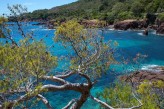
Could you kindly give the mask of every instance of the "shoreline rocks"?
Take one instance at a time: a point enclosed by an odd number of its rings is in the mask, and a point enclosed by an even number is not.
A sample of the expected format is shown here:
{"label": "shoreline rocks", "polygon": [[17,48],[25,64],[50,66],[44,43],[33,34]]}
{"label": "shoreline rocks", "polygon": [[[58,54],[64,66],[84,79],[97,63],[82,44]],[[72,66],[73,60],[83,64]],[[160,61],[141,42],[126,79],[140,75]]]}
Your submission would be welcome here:
{"label": "shoreline rocks", "polygon": [[164,23],[162,23],[159,27],[156,32],[158,34],[164,34]]}
{"label": "shoreline rocks", "polygon": [[137,71],[129,75],[122,76],[121,75],[120,80],[122,80],[126,82],[128,82],[139,83],[144,81],[147,80],[151,82],[157,81],[161,80],[159,81],[164,81],[164,66],[160,67],[154,67],[149,70],[143,70]]}
{"label": "shoreline rocks", "polygon": [[137,20],[129,19],[131,20],[126,20],[118,22],[114,24],[114,29],[119,30],[125,30],[132,29],[133,30],[142,29],[146,30],[143,32],[143,35],[148,35],[148,29],[151,29],[156,30],[156,34],[164,34],[164,23],[162,23],[159,25],[149,25],[147,20]]}

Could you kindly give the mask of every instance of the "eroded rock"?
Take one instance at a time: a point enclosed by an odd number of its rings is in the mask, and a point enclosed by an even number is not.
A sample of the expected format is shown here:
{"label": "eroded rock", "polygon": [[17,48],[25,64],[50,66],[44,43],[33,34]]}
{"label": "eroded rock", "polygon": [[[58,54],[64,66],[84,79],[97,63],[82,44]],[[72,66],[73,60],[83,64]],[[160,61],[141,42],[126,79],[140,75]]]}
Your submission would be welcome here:
{"label": "eroded rock", "polygon": [[148,24],[146,20],[125,20],[120,22],[119,22],[114,25],[114,28],[120,30],[134,29],[138,29],[147,28],[148,26]]}

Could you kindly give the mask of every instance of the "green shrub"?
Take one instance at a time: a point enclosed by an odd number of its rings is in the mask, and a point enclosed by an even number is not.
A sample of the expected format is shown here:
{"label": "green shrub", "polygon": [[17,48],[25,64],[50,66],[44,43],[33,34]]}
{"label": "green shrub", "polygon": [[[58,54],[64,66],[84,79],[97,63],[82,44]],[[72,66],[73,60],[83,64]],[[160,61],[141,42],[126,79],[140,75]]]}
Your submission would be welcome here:
{"label": "green shrub", "polygon": [[158,20],[159,19],[162,21],[164,21],[164,13],[160,13],[158,16]]}
{"label": "green shrub", "polygon": [[122,82],[117,82],[113,84],[114,85],[109,88],[105,88],[103,92],[98,94],[100,96],[110,105],[115,108],[128,108],[134,106],[138,106],[139,104],[139,103],[135,97],[133,96],[132,91],[135,92],[136,92],[136,97],[141,101],[143,105],[139,108],[142,109],[160,109],[164,106],[164,102],[163,98],[160,93],[164,93],[163,92],[157,93],[156,92],[154,88],[158,89],[159,90],[163,90],[164,86],[164,82],[162,81],[153,82],[151,83],[147,81],[142,82],[140,85],[135,88],[130,85],[129,83],[125,83],[121,81]]}

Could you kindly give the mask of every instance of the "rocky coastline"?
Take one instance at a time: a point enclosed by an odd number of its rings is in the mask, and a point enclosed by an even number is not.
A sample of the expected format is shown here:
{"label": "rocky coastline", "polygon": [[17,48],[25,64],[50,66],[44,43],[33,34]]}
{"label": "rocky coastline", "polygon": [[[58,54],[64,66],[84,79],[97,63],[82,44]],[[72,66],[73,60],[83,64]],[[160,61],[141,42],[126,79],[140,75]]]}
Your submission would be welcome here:
{"label": "rocky coastline", "polygon": [[140,29],[144,30],[143,34],[146,35],[148,35],[148,30],[152,29],[155,30],[156,30],[156,34],[164,34],[164,23],[162,23],[159,25],[153,24],[155,25],[149,25],[146,20],[123,20],[125,21],[121,21],[114,24],[114,29],[117,30],[129,30],[127,29],[136,30],[140,30]]}
{"label": "rocky coastline", "polygon": [[126,82],[139,83],[146,81],[153,82],[159,81],[163,81],[164,83],[164,66],[156,66],[152,67],[150,69],[137,71],[130,73],[132,74],[121,76],[120,79],[121,80]]}
{"label": "rocky coastline", "polygon": [[[102,21],[94,19],[95,20],[83,20],[78,22],[83,25],[87,28],[90,27],[95,28],[99,28],[112,29],[110,28],[117,30],[123,30],[125,31],[130,29],[131,30],[144,30],[143,33],[143,35],[148,35],[149,30],[152,29],[156,31],[156,34],[164,34],[164,22],[163,22],[156,20],[151,21],[153,20],[151,19],[143,19],[139,20],[135,19],[129,19],[117,22],[112,25],[108,25],[105,21]],[[43,25],[47,27],[49,29],[53,29],[58,26],[56,21],[50,20],[51,21],[47,20],[46,21],[44,20],[39,20],[37,24],[32,24],[35,25]],[[59,24],[65,22],[63,21],[64,22],[59,22]],[[151,25],[150,22],[153,22]]]}
{"label": "rocky coastline", "polygon": [[31,25],[43,25],[49,29],[54,29],[54,25],[53,22],[47,21],[35,21],[39,23],[33,24]]}
{"label": "rocky coastline", "polygon": [[147,21],[143,20],[139,20],[129,19],[130,20],[126,20],[118,22],[114,24],[114,29],[118,30],[122,30],[135,29],[144,29],[148,27]]}
{"label": "rocky coastline", "polygon": [[164,21],[163,21],[159,19],[158,19],[156,14],[152,15],[151,14],[147,14],[147,17],[144,19],[139,20],[135,19],[129,19],[121,21],[114,23],[114,29],[119,30],[129,30],[127,29],[136,30],[141,30],[139,29],[146,30],[142,33],[145,35],[148,35],[148,30],[152,29],[155,30],[156,30],[156,34],[164,34]]}

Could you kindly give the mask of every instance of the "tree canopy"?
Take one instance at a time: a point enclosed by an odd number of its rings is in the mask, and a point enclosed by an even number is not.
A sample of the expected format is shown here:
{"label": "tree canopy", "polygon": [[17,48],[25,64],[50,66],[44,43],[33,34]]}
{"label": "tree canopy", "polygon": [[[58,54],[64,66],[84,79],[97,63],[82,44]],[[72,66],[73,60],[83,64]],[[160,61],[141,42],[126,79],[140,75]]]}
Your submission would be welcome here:
{"label": "tree canopy", "polygon": [[35,20],[37,19],[50,20],[54,19],[60,21],[70,20],[73,18],[77,18],[78,20],[87,19],[94,19],[105,20],[109,22],[107,23],[112,23],[116,20],[122,20],[134,18],[144,18],[145,14],[147,13],[151,13],[151,14],[155,13],[159,13],[164,12],[164,6],[163,8],[164,1],[162,0],[78,0],[77,2],[73,2],[73,3],[57,7],[55,7],[49,10],[37,10],[31,13],[26,14],[28,17],[25,18]]}

